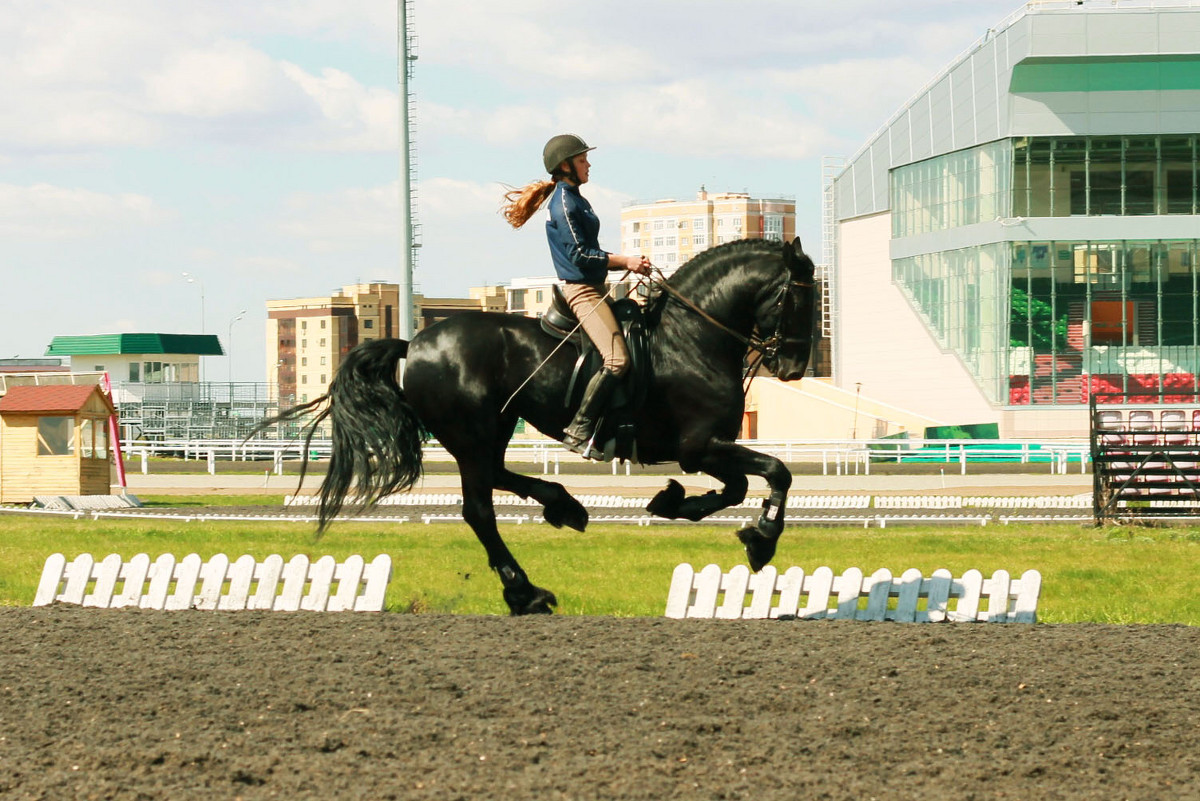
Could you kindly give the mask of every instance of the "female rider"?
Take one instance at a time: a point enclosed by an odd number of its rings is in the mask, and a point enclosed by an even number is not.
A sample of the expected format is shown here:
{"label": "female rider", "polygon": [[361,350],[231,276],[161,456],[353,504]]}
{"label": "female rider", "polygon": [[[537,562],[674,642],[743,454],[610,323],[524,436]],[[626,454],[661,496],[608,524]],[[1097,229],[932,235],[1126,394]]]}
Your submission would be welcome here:
{"label": "female rider", "polygon": [[590,446],[598,420],[629,363],[627,348],[619,327],[607,301],[606,277],[609,270],[626,270],[645,275],[650,273],[650,260],[642,255],[623,255],[606,252],[599,247],[598,239],[600,223],[590,204],[580,193],[579,187],[588,181],[590,168],[587,153],[592,149],[578,136],[563,133],[550,139],[543,149],[543,163],[552,180],[535,181],[521,189],[508,192],[502,212],[514,229],[523,226],[537,209],[549,198],[546,232],[553,262],[558,278],[564,282],[563,294],[582,327],[603,358],[603,366],[587,384],[579,410],[564,432],[564,446],[593,460],[603,456]]}

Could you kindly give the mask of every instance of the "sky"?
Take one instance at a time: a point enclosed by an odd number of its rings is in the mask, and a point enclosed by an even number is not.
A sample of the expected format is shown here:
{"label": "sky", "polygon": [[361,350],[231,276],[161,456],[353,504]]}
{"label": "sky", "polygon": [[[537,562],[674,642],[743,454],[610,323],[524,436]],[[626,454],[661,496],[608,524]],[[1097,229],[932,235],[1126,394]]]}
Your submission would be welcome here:
{"label": "sky", "polygon": [[[103,3],[0,0],[0,337],[0,358],[43,356],[53,336],[145,332],[217,334],[230,356],[204,359],[208,380],[264,381],[266,300],[323,295],[356,281],[399,281],[397,19],[396,0],[107,0]],[[465,297],[469,288],[553,273],[541,225],[511,230],[498,213],[504,190],[542,177],[541,148],[550,135],[572,131],[593,145],[591,179],[584,190],[602,220],[601,246],[619,248],[619,209],[630,202],[692,198],[700,188],[796,198],[798,234],[819,262],[822,156],[851,156],[940,70],[1023,4],[1015,0],[837,0],[599,0],[586,4],[530,0],[414,0],[409,21],[417,36],[413,81],[419,252],[413,286],[426,296]]]}

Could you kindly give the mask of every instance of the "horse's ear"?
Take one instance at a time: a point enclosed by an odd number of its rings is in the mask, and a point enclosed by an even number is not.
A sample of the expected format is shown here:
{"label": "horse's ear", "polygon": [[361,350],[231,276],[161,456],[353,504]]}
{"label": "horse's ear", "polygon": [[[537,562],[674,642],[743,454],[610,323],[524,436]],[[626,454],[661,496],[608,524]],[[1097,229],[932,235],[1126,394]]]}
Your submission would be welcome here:
{"label": "horse's ear", "polygon": [[794,265],[804,258],[805,255],[802,247],[800,238],[796,237],[789,243],[783,242],[783,254],[785,262],[790,265]]}

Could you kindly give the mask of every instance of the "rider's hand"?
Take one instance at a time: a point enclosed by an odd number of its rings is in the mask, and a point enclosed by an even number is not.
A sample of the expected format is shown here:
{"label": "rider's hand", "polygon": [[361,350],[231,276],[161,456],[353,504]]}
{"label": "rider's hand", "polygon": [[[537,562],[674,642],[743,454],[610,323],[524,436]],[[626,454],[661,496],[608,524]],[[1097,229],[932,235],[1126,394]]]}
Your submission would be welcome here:
{"label": "rider's hand", "polygon": [[627,269],[638,274],[646,276],[650,275],[651,267],[651,263],[647,256],[641,255],[627,256]]}

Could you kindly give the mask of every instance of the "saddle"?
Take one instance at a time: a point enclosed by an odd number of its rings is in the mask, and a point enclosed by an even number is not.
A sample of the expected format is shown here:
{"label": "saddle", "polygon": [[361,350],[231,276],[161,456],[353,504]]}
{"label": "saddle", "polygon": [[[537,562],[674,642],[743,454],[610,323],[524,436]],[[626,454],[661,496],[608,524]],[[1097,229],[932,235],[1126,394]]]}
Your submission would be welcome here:
{"label": "saddle", "polygon": [[[598,425],[595,439],[597,443],[604,443],[603,450],[607,459],[636,460],[636,432],[632,416],[644,403],[649,375],[650,359],[646,316],[641,306],[630,298],[624,298],[612,302],[610,306],[623,334],[631,361]],[[558,284],[552,286],[551,305],[540,319],[542,331],[557,339],[566,340],[577,348],[578,355],[563,398],[564,406],[569,409],[577,408],[590,378],[603,367],[600,353],[579,325],[577,318],[567,303]]]}

